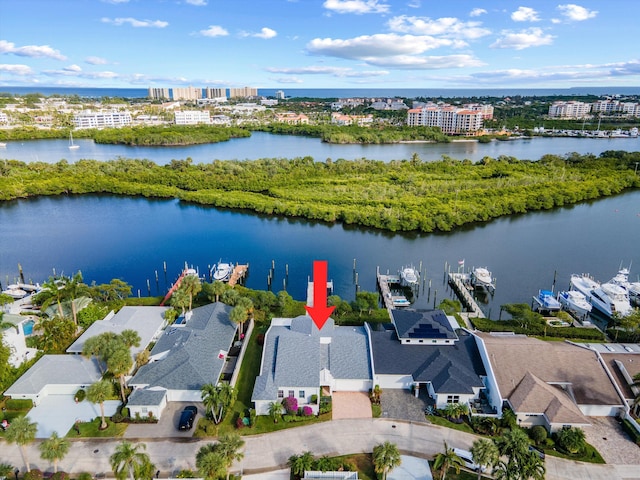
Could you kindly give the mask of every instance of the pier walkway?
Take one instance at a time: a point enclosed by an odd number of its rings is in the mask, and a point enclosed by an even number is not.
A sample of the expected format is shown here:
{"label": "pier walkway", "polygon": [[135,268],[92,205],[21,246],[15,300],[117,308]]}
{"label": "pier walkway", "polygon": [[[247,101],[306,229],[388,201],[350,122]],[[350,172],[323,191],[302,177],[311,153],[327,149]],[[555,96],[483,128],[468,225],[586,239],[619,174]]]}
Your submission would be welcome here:
{"label": "pier walkway", "polygon": [[469,310],[469,315],[478,318],[485,318],[484,314],[469,291],[465,283],[465,279],[469,276],[467,274],[459,273],[450,273],[448,275],[448,281],[465,307]]}
{"label": "pier walkway", "polygon": [[400,277],[397,275],[381,274],[378,266],[376,271],[378,285],[382,296],[385,307],[389,312],[397,307],[396,302],[398,303],[398,306],[409,306],[410,304],[404,296],[394,296],[391,292],[390,284],[396,284],[400,283]]}
{"label": "pier walkway", "polygon": [[233,287],[235,285],[241,280],[243,279],[247,272],[250,264],[245,264],[243,265],[237,264],[234,268],[228,282],[229,285]]}

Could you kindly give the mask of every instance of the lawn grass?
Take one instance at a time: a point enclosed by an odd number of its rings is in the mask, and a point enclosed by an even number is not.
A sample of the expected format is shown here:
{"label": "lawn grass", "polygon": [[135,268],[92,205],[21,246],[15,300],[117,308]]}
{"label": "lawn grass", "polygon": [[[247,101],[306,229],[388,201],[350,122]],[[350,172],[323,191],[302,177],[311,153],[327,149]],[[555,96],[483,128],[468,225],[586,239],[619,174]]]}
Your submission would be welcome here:
{"label": "lawn grass", "polygon": [[336,457],[346,463],[351,463],[356,466],[359,480],[378,480],[377,476],[375,472],[371,453],[362,453],[360,454],[354,454]]}
{"label": "lawn grass", "polygon": [[429,415],[425,418],[430,422],[436,425],[442,426],[453,429],[465,432],[467,433],[476,434],[472,428],[466,423],[460,423],[460,424],[452,422],[443,417],[433,415]]}
{"label": "lawn grass", "polygon": [[101,421],[101,417],[99,417],[89,422],[80,422],[78,426],[81,434],[76,433],[74,426],[67,432],[66,437],[71,438],[96,438],[117,437],[121,437],[124,433],[128,425],[125,423],[114,423],[108,419],[106,420],[108,427],[104,430],[99,429]]}
{"label": "lawn grass", "polygon": [[554,448],[544,449],[545,454],[561,458],[584,462],[599,464],[605,464],[606,462],[595,448],[591,445],[587,443],[583,451],[575,455],[567,454],[560,452]]}

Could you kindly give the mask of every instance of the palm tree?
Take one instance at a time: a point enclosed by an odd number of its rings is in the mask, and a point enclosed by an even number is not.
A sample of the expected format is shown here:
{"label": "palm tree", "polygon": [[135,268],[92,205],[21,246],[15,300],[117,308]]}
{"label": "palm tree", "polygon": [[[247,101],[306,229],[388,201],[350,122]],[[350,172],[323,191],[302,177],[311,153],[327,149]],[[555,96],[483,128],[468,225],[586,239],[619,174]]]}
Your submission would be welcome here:
{"label": "palm tree", "polygon": [[526,432],[520,428],[516,428],[511,430],[506,431],[500,438],[496,439],[496,445],[498,448],[500,456],[506,456],[514,460],[519,464],[524,457],[529,453],[529,445],[530,445],[528,436]]}
{"label": "palm tree", "polygon": [[121,339],[127,348],[138,347],[140,346],[141,338],[137,331],[130,329],[124,329],[120,334]]}
{"label": "palm tree", "polygon": [[235,433],[228,433],[220,436],[217,448],[219,450],[226,462],[226,476],[228,480],[229,476],[229,470],[234,462],[242,460],[245,454],[239,451],[244,445],[245,443],[239,435]]}
{"label": "palm tree", "polygon": [[242,332],[242,327],[243,323],[247,320],[247,311],[243,307],[239,306],[234,306],[229,313],[229,318],[232,323],[239,325],[239,336]]}
{"label": "palm tree", "polygon": [[460,467],[464,465],[463,460],[457,455],[453,449],[454,448],[449,448],[445,440],[444,445],[444,451],[436,455],[433,466],[437,470],[441,470],[441,480],[445,480],[446,474],[450,468],[454,468],[457,475],[460,471]]}
{"label": "palm tree", "polygon": [[557,432],[557,443],[563,448],[571,454],[576,454],[585,447],[585,434],[583,430],[579,428],[564,428]]}
{"label": "palm tree", "polygon": [[194,275],[186,275],[183,279],[179,289],[183,289],[189,298],[189,310],[193,309],[192,308],[193,299],[202,289],[202,285],[200,280],[198,276]]}
{"label": "palm tree", "polygon": [[478,480],[480,480],[483,467],[491,467],[497,463],[499,459],[499,453],[498,449],[493,441],[486,439],[478,439],[472,444],[471,451],[473,462],[480,466],[478,470]]}
{"label": "palm tree", "polygon": [[210,412],[215,424],[220,423],[224,417],[224,410],[235,402],[236,394],[235,389],[228,383],[222,383],[217,386],[210,384],[206,384],[201,387],[201,397],[206,410]]}
{"label": "palm tree", "polygon": [[42,290],[36,295],[35,299],[36,303],[42,306],[43,311],[54,302],[57,304],[58,314],[60,318],[64,318],[64,314],[61,303],[65,295],[64,290],[66,282],[66,278],[62,276],[57,278],[50,275],[48,281],[42,283]]}
{"label": "palm tree", "polygon": [[374,469],[376,473],[382,473],[383,477],[383,480],[386,480],[387,473],[392,469],[400,466],[401,462],[400,453],[396,445],[386,440],[383,444],[376,445],[373,450],[373,459]]}
{"label": "palm tree", "polygon": [[25,446],[33,442],[37,431],[37,423],[31,422],[27,416],[15,418],[10,426],[6,431],[5,438],[8,443],[14,443],[19,446],[24,461],[28,472],[31,472],[26,451]]}
{"label": "palm tree", "polygon": [[146,450],[146,444],[140,444],[134,445],[126,441],[122,441],[115,449],[114,453],[110,457],[110,464],[115,476],[119,480],[125,480],[127,477],[131,480],[137,480],[139,477],[135,475],[140,473],[143,465],[151,463],[148,454],[140,451],[138,449]]}
{"label": "palm tree", "polygon": [[183,316],[185,314],[185,310],[189,305],[190,301],[189,297],[186,292],[182,289],[178,288],[171,296],[170,302],[173,307],[180,308]]}
{"label": "palm tree", "polygon": [[221,298],[222,302],[226,304],[231,306],[235,306],[236,303],[240,297],[240,295],[237,290],[235,290],[232,288],[228,288],[221,294]]}
{"label": "palm tree", "polygon": [[49,438],[43,441],[39,446],[41,458],[52,462],[54,469],[54,473],[57,473],[58,461],[64,459],[70,448],[70,442],[66,438],[58,436],[57,432],[54,431]]}
{"label": "palm tree", "polygon": [[290,468],[293,475],[298,478],[302,478],[304,476],[304,472],[312,469],[314,460],[313,454],[309,451],[305,451],[302,455],[294,455],[289,458],[287,464]]}
{"label": "palm tree", "polygon": [[226,468],[226,463],[222,452],[218,449],[217,449],[215,444],[207,444],[199,449],[196,455],[196,466],[200,475],[207,479],[216,479],[225,474]]}
{"label": "palm tree", "polygon": [[101,380],[89,386],[86,393],[88,400],[92,403],[97,403],[100,405],[101,413],[101,421],[100,430],[103,430],[107,428],[104,412],[104,402],[112,395],[112,386],[110,382],[105,380]]}
{"label": "palm tree", "polygon": [[533,451],[529,451],[520,466],[522,478],[527,479],[540,480],[544,480],[546,471],[545,465],[543,460],[539,457],[537,453]]}
{"label": "palm tree", "polygon": [[203,288],[209,300],[213,302],[213,301],[218,302],[220,297],[228,288],[226,284],[218,280],[214,280],[214,282],[209,284],[205,284]]}
{"label": "palm tree", "polygon": [[67,279],[65,283],[64,294],[69,300],[71,304],[71,308],[72,316],[73,320],[76,325],[78,324],[77,317],[77,309],[76,304],[73,302],[83,294],[88,292],[88,286],[83,283],[83,279],[81,271],[79,271],[71,277]]}
{"label": "palm tree", "polygon": [[269,405],[269,416],[273,419],[274,423],[277,423],[282,413],[282,406],[280,403],[276,402],[271,402]]}
{"label": "palm tree", "polygon": [[123,402],[126,402],[125,389],[125,381],[124,377],[130,372],[133,365],[133,360],[129,349],[123,344],[116,346],[116,349],[110,352],[107,362],[107,368],[119,380],[121,397]]}

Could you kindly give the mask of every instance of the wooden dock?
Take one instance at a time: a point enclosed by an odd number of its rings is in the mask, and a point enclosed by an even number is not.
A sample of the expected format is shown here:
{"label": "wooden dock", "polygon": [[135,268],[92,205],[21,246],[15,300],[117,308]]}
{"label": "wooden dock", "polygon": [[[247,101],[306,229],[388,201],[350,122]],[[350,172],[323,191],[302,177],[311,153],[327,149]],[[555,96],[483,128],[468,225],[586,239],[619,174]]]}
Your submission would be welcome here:
{"label": "wooden dock", "polygon": [[394,300],[405,299],[407,298],[403,297],[393,296],[389,284],[394,284],[400,283],[400,279],[398,275],[381,274],[378,266],[376,274],[377,276],[377,281],[383,300],[386,309],[390,311],[396,308],[394,304]]}
{"label": "wooden dock", "polygon": [[246,273],[248,272],[249,264],[242,264],[244,265],[237,264],[234,268],[228,282],[229,285],[233,287],[241,280],[245,277]]}
{"label": "wooden dock", "polygon": [[462,273],[450,273],[448,275],[448,281],[456,293],[463,305],[469,312],[470,316],[478,318],[485,318],[484,314],[475,300],[469,291],[464,281],[467,275]]}

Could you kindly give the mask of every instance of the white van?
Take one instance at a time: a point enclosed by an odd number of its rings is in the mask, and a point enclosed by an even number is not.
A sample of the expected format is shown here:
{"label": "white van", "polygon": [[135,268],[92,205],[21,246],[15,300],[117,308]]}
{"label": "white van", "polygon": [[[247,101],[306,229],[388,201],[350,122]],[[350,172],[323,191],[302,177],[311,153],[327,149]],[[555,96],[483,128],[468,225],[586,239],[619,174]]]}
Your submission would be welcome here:
{"label": "white van", "polygon": [[[472,455],[469,451],[457,448],[454,448],[454,453],[463,460],[463,465],[467,468],[474,471],[478,471],[482,468],[479,465],[474,463],[472,459]],[[484,471],[484,468],[481,470]]]}

